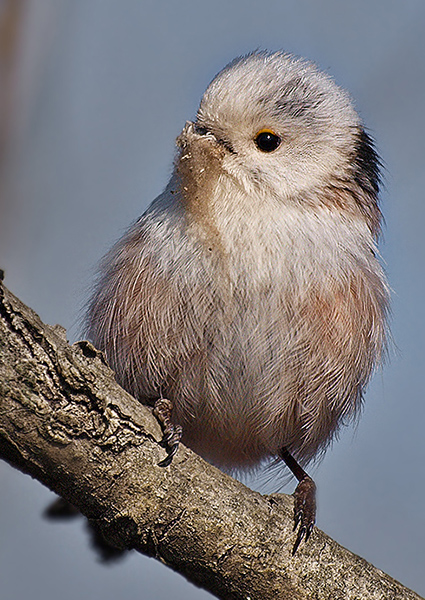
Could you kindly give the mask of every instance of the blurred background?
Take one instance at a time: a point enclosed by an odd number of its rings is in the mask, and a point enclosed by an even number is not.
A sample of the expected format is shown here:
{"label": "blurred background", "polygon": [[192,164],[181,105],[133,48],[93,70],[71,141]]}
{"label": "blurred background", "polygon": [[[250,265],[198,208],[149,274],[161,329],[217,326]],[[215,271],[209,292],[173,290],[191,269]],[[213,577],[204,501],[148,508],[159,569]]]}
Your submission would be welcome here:
{"label": "blurred background", "polygon": [[[382,155],[386,168],[382,204],[386,222],[381,248],[393,292],[393,348],[390,359],[369,387],[362,419],[356,427],[344,430],[321,464],[312,470],[319,489],[318,526],[342,544],[425,596],[425,491],[424,312],[425,204],[424,200],[425,116],[425,3],[421,0],[361,0],[342,2],[335,0],[213,0],[120,0],[0,0],[0,267],[5,270],[5,284],[48,323],[66,326],[70,342],[79,338],[78,319],[99,258],[164,187],[171,172],[175,139],[187,119],[194,117],[202,92],[218,70],[234,57],[256,48],[282,49],[310,58],[349,90]],[[172,595],[174,600],[211,597],[157,562],[133,553],[111,566],[103,566],[90,548],[83,521],[51,523],[41,515],[54,496],[39,484],[0,461],[0,593],[3,600],[42,599],[157,599]],[[262,491],[294,491],[294,482],[282,488],[279,480],[262,487],[257,478],[248,484]]]}

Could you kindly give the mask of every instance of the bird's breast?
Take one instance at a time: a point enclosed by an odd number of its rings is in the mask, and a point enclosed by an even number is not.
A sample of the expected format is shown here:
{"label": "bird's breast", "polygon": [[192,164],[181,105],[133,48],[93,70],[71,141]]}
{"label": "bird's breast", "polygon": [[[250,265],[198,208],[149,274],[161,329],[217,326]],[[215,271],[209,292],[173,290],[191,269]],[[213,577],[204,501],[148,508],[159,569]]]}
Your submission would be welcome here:
{"label": "bird's breast", "polygon": [[[322,209],[322,214],[309,213],[298,208],[264,203],[261,209],[246,205],[242,208],[242,198],[236,198],[237,210],[225,210],[231,198],[225,198],[214,213],[217,229],[220,233],[220,250],[202,252],[203,268],[209,275],[210,315],[205,322],[205,345],[198,356],[199,368],[190,367],[195,383],[181,414],[189,444],[203,454],[220,463],[243,464],[247,457],[255,462],[262,455],[275,453],[283,444],[292,447],[302,459],[310,459],[336,429],[341,418],[351,415],[358,409],[361,391],[380,355],[384,342],[387,292],[381,268],[372,252],[373,241],[367,226],[360,222],[346,222],[328,209]],[[191,235],[196,235],[196,225],[192,225]],[[201,246],[206,243],[200,235]]]}

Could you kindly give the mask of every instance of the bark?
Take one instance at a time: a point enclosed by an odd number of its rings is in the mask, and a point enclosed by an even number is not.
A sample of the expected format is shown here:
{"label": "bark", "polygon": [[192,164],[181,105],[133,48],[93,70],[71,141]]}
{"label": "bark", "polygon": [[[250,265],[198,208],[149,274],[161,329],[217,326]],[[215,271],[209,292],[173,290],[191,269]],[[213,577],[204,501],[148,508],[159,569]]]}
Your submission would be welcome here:
{"label": "bark", "polygon": [[343,548],[316,527],[307,545],[301,547],[294,558],[291,554],[294,538],[292,530],[293,502],[291,497],[279,494],[264,496],[249,489],[204,461],[182,445],[169,468],[157,466],[166,453],[160,445],[161,431],[149,408],[139,403],[118,386],[102,355],[87,342],[67,343],[64,329],[43,324],[37,315],[0,284],[0,456],[14,466],[34,477],[74,505],[100,528],[108,541],[120,548],[132,548],[156,558],[220,598],[229,599],[348,600],[361,599],[416,600],[420,597],[362,559]]}

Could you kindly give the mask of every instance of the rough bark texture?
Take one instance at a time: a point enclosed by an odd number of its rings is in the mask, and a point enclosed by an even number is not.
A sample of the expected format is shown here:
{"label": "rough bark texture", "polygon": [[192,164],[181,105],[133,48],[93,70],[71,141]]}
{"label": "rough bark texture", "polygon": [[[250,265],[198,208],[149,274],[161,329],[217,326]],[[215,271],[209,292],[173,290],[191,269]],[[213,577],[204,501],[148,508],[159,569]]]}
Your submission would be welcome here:
{"label": "rough bark texture", "polygon": [[0,456],[16,467],[33,476],[76,506],[90,519],[100,526],[106,538],[118,547],[134,548],[161,561],[219,597],[224,599],[353,600],[367,599],[412,600],[420,597],[362,559],[343,548],[316,528],[307,545],[301,547],[295,557],[290,556],[295,536],[292,532],[292,498],[284,495],[262,496],[211,466],[185,447],[180,448],[170,467],[162,468],[157,464],[166,454],[159,444],[161,431],[150,409],[141,405],[118,386],[100,354],[87,341],[68,346],[63,328],[44,325],[33,311],[24,305],[0,284]]}

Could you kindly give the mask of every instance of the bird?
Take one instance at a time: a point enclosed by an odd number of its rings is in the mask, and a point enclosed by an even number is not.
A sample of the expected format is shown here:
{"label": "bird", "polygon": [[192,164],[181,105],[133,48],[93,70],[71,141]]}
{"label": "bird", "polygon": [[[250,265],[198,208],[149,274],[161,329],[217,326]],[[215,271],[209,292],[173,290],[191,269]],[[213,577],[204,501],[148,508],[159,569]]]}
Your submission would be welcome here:
{"label": "bird", "polygon": [[304,468],[323,454],[340,428],[358,415],[367,383],[385,355],[388,337],[389,290],[377,247],[382,221],[379,199],[382,165],[373,141],[347,93],[311,61],[280,51],[258,50],[234,59],[217,74],[203,94],[195,120],[187,122],[177,140],[173,172],[166,188],[103,258],[85,316],[85,333],[104,354],[120,385],[143,403],[151,406],[162,425],[167,455],[160,466],[169,466],[180,441],[214,464],[228,471],[251,469],[272,458],[282,460],[299,481],[294,494],[294,528],[297,532],[293,552],[311,535],[316,519],[316,485]]}

